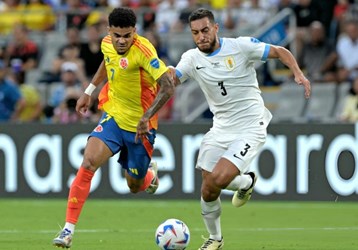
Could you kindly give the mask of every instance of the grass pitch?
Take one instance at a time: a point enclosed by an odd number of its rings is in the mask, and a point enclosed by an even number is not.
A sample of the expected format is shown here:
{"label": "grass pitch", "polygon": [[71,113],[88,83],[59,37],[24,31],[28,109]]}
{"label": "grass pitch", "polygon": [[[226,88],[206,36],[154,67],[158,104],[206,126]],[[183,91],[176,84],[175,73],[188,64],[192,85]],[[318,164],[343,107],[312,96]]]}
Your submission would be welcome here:
{"label": "grass pitch", "polygon": [[[225,243],[224,250],[354,250],[358,250],[358,203],[342,202],[260,202],[252,200],[242,208],[234,208],[228,200],[224,200],[222,212],[222,227]],[[208,236],[201,218],[199,201],[187,200],[176,201],[158,200],[108,200],[88,199],[76,228],[73,243],[72,250],[157,250],[154,240],[154,234],[157,226],[167,218],[177,218],[183,220],[189,227],[191,234],[191,239],[188,250],[198,249],[202,242],[201,235]],[[52,245],[52,240],[64,222],[66,200],[56,200],[0,199],[0,250],[25,250],[56,249]]]}

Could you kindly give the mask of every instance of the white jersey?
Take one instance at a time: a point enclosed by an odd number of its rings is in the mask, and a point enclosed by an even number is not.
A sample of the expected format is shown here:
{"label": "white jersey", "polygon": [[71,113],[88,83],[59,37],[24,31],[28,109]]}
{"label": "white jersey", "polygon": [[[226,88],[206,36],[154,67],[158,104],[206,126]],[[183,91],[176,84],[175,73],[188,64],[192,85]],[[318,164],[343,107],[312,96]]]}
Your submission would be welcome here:
{"label": "white jersey", "polygon": [[198,82],[206,98],[210,109],[214,116],[213,121],[213,130],[218,131],[240,133],[240,131],[252,128],[264,127],[266,128],[272,116],[270,112],[265,108],[257,80],[254,65],[255,61],[266,61],[270,50],[270,46],[254,38],[248,37],[240,37],[238,38],[220,38],[221,47],[217,50],[209,55],[201,52],[198,48],[189,50],[183,54],[180,61],[176,67],[177,75],[182,83],[190,78]]}

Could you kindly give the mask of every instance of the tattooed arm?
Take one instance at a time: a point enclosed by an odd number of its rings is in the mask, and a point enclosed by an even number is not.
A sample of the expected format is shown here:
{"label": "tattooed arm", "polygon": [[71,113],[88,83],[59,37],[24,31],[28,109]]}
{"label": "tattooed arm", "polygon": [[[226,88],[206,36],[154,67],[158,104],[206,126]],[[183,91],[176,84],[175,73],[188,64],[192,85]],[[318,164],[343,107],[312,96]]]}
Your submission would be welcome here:
{"label": "tattooed arm", "polygon": [[173,96],[175,88],[174,80],[171,74],[168,71],[162,75],[157,81],[160,87],[160,89],[157,95],[152,104],[146,112],[144,113],[137,126],[136,139],[137,140],[139,139],[137,138],[143,139],[149,131],[149,127],[148,125],[149,119],[155,115],[160,108],[164,106],[167,101]]}

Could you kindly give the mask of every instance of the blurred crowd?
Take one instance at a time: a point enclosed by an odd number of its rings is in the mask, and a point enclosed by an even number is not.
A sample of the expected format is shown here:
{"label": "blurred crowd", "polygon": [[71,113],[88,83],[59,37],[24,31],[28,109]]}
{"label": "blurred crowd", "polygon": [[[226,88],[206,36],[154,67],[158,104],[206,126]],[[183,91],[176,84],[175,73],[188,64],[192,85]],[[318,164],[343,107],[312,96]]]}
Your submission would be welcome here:
{"label": "blurred crowd", "polygon": [[[222,31],[235,37],[239,36],[242,30],[256,30],[268,22],[277,13],[286,8],[291,9],[296,18],[296,28],[295,43],[298,62],[305,71],[313,84],[321,84],[350,82],[352,87],[347,95],[347,105],[342,112],[341,121],[354,122],[358,120],[358,24],[358,1],[350,0],[198,0],[1,0],[0,5],[0,122],[39,122],[67,124],[77,122],[96,122],[101,114],[97,108],[96,95],[93,96],[93,106],[86,116],[81,116],[75,112],[76,100],[86,87],[103,59],[100,47],[101,40],[107,33],[107,15],[114,7],[127,6],[135,10],[138,17],[138,33],[148,38],[156,48],[160,58],[169,65],[176,65],[176,58],[171,58],[165,39],[172,34],[189,33],[187,20],[191,11],[200,7],[206,7],[213,10]],[[64,38],[64,42],[55,52],[54,59],[44,62],[46,52],[41,45],[32,38],[38,34],[50,34],[59,32]],[[175,101],[174,96],[159,113],[160,120],[173,120],[173,109]],[[265,72],[261,85],[281,85],[280,81],[273,80],[272,72]],[[39,77],[35,79],[29,77],[32,71],[41,71]],[[41,86],[46,86],[46,96],[39,90]],[[47,65],[42,69],[40,65]]]}

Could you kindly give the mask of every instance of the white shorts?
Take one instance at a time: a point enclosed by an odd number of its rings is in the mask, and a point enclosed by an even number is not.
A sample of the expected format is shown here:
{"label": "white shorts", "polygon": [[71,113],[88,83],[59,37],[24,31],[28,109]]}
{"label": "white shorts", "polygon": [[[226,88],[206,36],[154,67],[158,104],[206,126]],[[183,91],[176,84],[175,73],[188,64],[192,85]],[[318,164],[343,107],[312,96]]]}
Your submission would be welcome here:
{"label": "white shorts", "polygon": [[212,131],[209,131],[204,137],[200,147],[196,168],[205,170],[211,173],[219,159],[223,157],[232,162],[240,171],[240,173],[245,173],[249,172],[250,163],[257,155],[261,148],[264,144],[267,136],[266,129],[249,132],[245,134],[216,134]]}

